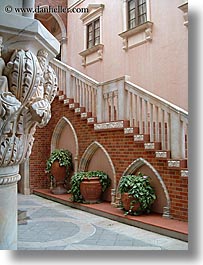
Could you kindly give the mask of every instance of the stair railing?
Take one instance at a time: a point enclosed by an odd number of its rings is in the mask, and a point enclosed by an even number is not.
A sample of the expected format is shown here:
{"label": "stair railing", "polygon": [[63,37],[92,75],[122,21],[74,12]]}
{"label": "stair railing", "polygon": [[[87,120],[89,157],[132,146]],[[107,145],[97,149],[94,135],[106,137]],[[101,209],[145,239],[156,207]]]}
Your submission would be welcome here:
{"label": "stair railing", "polygon": [[86,112],[91,112],[92,116],[97,118],[97,122],[107,122],[121,120],[130,120],[130,127],[137,127],[140,135],[149,135],[150,142],[161,142],[161,150],[170,150],[172,159],[183,159],[187,158],[188,147],[188,113],[179,107],[152,93],[130,82],[128,76],[126,76],[109,81],[100,83],[87,76],[73,68],[55,59],[51,63],[58,77],[58,84],[59,88],[67,98],[73,98],[75,103],[79,103],[79,107],[85,107]]}

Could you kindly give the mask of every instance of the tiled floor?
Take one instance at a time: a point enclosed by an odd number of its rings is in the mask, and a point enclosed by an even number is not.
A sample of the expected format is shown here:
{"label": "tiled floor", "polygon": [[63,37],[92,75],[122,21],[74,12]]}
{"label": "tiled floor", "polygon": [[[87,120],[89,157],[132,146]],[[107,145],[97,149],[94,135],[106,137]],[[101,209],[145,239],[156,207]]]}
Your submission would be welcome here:
{"label": "tiled floor", "polygon": [[35,190],[35,194],[37,194],[44,197],[61,203],[79,209],[95,214],[115,220],[121,222],[135,226],[141,228],[155,232],[182,240],[187,241],[188,235],[188,223],[176,220],[164,218],[160,214],[155,214],[136,216],[125,216],[122,210],[114,207],[109,203],[105,202],[98,204],[85,204],[73,203],[71,200],[71,195],[69,194],[59,195],[55,195],[51,193],[49,189],[38,189],[40,190]]}
{"label": "tiled floor", "polygon": [[31,195],[27,196],[23,195],[18,195],[18,207],[20,210],[27,211],[28,220],[26,222],[19,224],[18,231],[18,249],[21,250],[188,250],[188,243],[172,238],[131,226],[115,221],[80,210],[48,200],[35,195]]}

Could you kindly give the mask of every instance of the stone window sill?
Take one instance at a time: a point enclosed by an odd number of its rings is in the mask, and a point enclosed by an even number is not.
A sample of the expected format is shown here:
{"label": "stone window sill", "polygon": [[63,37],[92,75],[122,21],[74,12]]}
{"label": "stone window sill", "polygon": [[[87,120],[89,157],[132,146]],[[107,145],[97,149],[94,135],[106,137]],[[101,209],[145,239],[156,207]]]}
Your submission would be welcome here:
{"label": "stone window sill", "polygon": [[184,3],[178,7],[183,13],[184,23],[183,22],[184,26],[188,27],[188,2],[186,2]]}
{"label": "stone window sill", "polygon": [[153,23],[149,21],[146,22],[134,28],[123,32],[118,35],[123,39],[123,49],[126,50],[142,44],[148,41],[151,41],[152,39],[152,27]]}
{"label": "stone window sill", "polygon": [[103,59],[103,49],[104,45],[102,44],[98,44],[94,46],[79,53],[80,56],[82,56],[82,65],[85,66],[89,65],[90,64],[94,63]]}

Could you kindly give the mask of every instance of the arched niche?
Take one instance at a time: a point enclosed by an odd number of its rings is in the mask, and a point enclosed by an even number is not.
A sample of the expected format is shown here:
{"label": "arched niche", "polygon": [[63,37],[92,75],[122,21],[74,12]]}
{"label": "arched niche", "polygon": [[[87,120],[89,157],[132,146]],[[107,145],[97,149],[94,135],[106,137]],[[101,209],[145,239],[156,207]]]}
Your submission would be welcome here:
{"label": "arched niche", "polygon": [[163,180],[159,174],[153,166],[143,158],[138,158],[130,164],[128,168],[124,171],[123,176],[126,175],[130,175],[135,174],[135,175],[139,172],[143,173],[145,175],[150,176],[152,185],[155,189],[157,197],[157,198],[153,205],[152,210],[153,212],[160,213],[165,217],[170,218],[170,200],[168,192]]}
{"label": "arched niche", "polygon": [[108,153],[104,147],[99,143],[95,141],[91,144],[90,144],[83,154],[82,158],[81,158],[79,167],[79,171],[90,171],[99,170],[103,171],[108,174],[111,180],[111,185],[104,194],[102,198],[106,201],[111,201],[112,205],[114,203],[114,199],[112,197],[112,191],[116,190],[116,175],[114,166],[110,157]]}
{"label": "arched niche", "polygon": [[51,152],[56,149],[65,149],[69,150],[72,154],[73,161],[74,167],[74,171],[77,172],[78,168],[78,158],[79,148],[77,135],[75,130],[73,126],[69,120],[65,117],[62,117],[58,122],[56,126],[52,135],[51,144]]}

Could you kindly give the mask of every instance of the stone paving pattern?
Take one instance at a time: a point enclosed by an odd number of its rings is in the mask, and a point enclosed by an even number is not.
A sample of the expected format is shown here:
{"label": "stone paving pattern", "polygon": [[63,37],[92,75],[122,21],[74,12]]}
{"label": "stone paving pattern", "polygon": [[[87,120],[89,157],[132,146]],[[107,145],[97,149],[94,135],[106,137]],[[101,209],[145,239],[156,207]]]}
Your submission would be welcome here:
{"label": "stone paving pattern", "polygon": [[26,196],[18,194],[18,209],[25,211],[27,211],[27,218],[26,222],[19,223],[18,228],[18,250],[188,250],[188,243],[138,228],[121,223],[76,209],[33,195]]}

